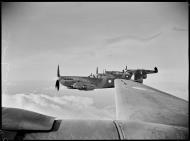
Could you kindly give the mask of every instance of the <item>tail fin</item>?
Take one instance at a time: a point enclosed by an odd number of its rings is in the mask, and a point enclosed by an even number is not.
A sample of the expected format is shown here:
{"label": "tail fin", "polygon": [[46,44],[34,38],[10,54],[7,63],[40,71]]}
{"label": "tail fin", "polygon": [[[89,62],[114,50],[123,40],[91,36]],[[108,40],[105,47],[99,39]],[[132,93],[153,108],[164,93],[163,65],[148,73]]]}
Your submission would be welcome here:
{"label": "tail fin", "polygon": [[157,67],[154,68],[155,73],[159,72],[158,71]]}

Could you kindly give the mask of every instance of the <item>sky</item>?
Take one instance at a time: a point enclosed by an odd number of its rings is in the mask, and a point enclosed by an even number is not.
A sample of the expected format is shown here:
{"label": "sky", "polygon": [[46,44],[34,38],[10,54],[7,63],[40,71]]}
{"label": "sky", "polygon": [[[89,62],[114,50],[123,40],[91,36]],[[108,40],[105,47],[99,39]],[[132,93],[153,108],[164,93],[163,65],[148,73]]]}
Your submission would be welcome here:
{"label": "sky", "polygon": [[[81,115],[77,118],[114,118],[114,89],[99,90],[95,90],[91,92],[83,92],[72,90],[68,90],[62,87],[58,95],[54,88],[56,77],[57,65],[60,64],[60,71],[61,75],[71,75],[88,76],[91,72],[94,73],[97,65],[101,73],[103,69],[120,71],[127,65],[129,69],[135,69],[139,68],[148,69],[152,69],[157,65],[159,73],[148,76],[144,83],[145,84],[166,92],[170,93],[178,97],[188,100],[188,79],[189,75],[188,70],[188,2],[95,2],[21,2],[10,2],[8,3],[2,3],[2,83],[3,89],[2,104],[5,106],[19,107],[53,115],[60,115],[57,117],[77,117],[74,115]],[[80,112],[84,107],[86,107],[86,111]]]}

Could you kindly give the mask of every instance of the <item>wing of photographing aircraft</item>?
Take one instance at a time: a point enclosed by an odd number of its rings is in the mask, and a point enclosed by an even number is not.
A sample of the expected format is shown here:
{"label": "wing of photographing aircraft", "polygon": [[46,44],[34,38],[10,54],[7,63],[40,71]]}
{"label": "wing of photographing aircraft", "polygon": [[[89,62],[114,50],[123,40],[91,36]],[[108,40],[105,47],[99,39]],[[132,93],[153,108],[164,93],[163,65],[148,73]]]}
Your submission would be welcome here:
{"label": "wing of photographing aircraft", "polygon": [[120,126],[121,126],[126,139],[169,139],[188,138],[188,102],[184,100],[169,94],[150,87],[140,83],[134,82],[129,80],[115,79],[115,84],[116,96],[115,94],[116,102],[116,116],[119,121]]}
{"label": "wing of photographing aircraft", "polygon": [[52,139],[50,140],[79,139],[115,139],[119,140],[128,139],[188,139],[188,102],[179,98],[152,88],[147,86],[140,83],[134,82],[130,80],[116,79],[115,82],[115,86],[116,94],[115,92],[116,114],[116,120],[77,120],[69,119],[57,120],[53,117],[48,116],[33,112],[20,109],[12,108],[2,108],[2,120],[1,139],[5,139],[12,140],[10,139],[31,140],[45,140]]}

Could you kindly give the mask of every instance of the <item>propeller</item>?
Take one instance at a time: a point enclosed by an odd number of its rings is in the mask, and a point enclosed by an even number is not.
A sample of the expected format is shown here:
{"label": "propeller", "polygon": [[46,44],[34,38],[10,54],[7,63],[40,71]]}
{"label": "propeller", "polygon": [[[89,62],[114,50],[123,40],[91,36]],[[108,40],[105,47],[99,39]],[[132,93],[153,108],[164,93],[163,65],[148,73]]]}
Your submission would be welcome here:
{"label": "propeller", "polygon": [[[59,80],[58,81],[57,79],[55,86],[55,87],[57,90],[58,91],[59,91],[60,83],[59,85]],[[59,69],[59,65],[58,64],[57,75],[58,79],[59,79],[60,75]]]}
{"label": "propeller", "polygon": [[55,89],[56,87],[58,92],[59,91],[59,87],[60,83],[59,85],[59,80],[57,80],[55,85]]}

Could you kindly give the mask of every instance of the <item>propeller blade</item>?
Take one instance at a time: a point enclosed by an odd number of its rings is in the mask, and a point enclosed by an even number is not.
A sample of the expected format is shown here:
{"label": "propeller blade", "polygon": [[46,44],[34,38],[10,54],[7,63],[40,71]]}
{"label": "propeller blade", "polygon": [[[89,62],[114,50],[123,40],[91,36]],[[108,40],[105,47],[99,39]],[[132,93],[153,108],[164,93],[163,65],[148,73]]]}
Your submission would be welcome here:
{"label": "propeller blade", "polygon": [[57,80],[55,85],[55,89],[56,87],[59,92],[59,87],[60,83],[59,85],[59,80]]}
{"label": "propeller blade", "polygon": [[57,75],[57,77],[60,77],[59,66],[58,64]]}

